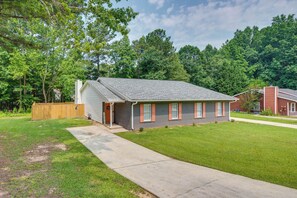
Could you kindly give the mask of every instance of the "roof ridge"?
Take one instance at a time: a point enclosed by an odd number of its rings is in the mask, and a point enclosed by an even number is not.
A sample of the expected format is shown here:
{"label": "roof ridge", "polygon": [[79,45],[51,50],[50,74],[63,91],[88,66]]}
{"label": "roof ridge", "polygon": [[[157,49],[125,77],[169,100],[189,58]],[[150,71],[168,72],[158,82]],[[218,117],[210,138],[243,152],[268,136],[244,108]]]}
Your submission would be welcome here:
{"label": "roof ridge", "polygon": [[99,77],[97,80],[101,79],[99,78],[112,79],[116,79],[131,80],[137,80],[152,81],[165,81],[176,82],[180,82],[189,83],[181,80],[172,80],[164,79],[166,80],[154,79],[148,79],[134,78],[124,78],[110,77]]}

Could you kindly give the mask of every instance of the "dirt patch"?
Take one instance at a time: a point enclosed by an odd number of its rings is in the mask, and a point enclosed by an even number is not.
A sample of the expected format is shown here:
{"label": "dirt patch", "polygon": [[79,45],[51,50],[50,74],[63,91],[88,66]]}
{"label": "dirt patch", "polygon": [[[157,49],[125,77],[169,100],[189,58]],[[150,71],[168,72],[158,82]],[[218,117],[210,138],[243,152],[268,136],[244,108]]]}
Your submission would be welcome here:
{"label": "dirt patch", "polygon": [[156,196],[146,191],[141,191],[143,192],[133,192],[133,195],[134,193],[137,197],[142,198],[158,198]]}
{"label": "dirt patch", "polygon": [[65,144],[55,144],[55,148],[65,151],[67,150],[67,148]]}
{"label": "dirt patch", "polygon": [[67,149],[66,145],[61,143],[59,144],[55,144],[49,143],[51,144],[43,144],[39,145],[35,148],[32,150],[26,152],[25,154],[26,162],[28,163],[32,163],[43,162],[49,159],[49,153],[54,150],[59,150],[66,151]]}
{"label": "dirt patch", "polygon": [[[40,174],[46,176],[51,164],[49,159],[51,152],[56,151],[66,151],[68,147],[64,144],[60,143],[52,143],[40,144],[36,146],[31,150],[24,152],[22,156],[10,158],[9,152],[5,149],[4,145],[0,140],[0,198],[4,197],[4,198],[13,196],[17,197],[28,191],[28,181],[35,176],[40,177]],[[46,197],[56,197],[57,189],[52,187],[48,186],[48,191]],[[34,197],[35,192],[33,191],[29,193]]]}
{"label": "dirt patch", "polygon": [[4,191],[0,189],[0,197],[2,198],[6,198],[10,197],[8,192],[6,191]]}

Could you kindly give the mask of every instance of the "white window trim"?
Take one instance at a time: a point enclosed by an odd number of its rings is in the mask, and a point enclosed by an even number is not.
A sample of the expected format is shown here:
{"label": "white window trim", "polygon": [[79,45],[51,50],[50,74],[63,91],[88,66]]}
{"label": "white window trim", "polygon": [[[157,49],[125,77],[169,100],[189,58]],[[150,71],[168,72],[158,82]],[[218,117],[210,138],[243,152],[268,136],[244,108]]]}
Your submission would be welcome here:
{"label": "white window trim", "polygon": [[[290,103],[290,112],[297,112],[296,111],[296,103]],[[294,111],[292,110],[294,109]],[[293,107],[294,107],[294,108],[293,108]]]}
{"label": "white window trim", "polygon": [[[196,103],[196,109],[197,107],[196,112],[196,118],[203,118],[203,103],[199,102]],[[201,115],[199,115],[199,104],[201,108]]]}
{"label": "white window trim", "polygon": [[[143,116],[144,122],[151,122],[152,120],[152,106],[149,102],[149,104],[144,104],[143,107],[143,113],[144,115]],[[148,106],[149,111],[148,111],[150,114],[150,119],[145,119],[145,113],[146,115],[145,107]]]}
{"label": "white window trim", "polygon": [[[177,103],[171,103],[171,119],[174,120],[178,120],[178,119],[179,115],[178,117],[179,113],[179,104]],[[176,117],[173,117],[173,106],[176,105],[177,112]]]}
{"label": "white window trim", "polygon": [[[219,117],[223,117],[223,103],[221,102],[217,102],[217,116]],[[221,109],[220,110],[222,111],[219,111],[219,103],[221,105]]]}

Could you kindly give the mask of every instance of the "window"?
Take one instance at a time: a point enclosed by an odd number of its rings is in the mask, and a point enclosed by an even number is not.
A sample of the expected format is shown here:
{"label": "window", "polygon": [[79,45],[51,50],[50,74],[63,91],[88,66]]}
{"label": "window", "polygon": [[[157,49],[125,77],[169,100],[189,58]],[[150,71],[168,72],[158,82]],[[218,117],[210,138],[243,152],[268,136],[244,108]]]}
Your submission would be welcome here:
{"label": "window", "polygon": [[173,119],[178,119],[178,103],[172,103],[171,106],[172,110],[171,108],[172,118]]}
{"label": "window", "polygon": [[144,121],[151,121],[152,117],[151,106],[151,104],[144,104],[144,112],[143,110],[144,114]]}
{"label": "window", "polygon": [[217,102],[217,116],[223,116],[222,106],[222,102]]}
{"label": "window", "polygon": [[197,115],[195,116],[198,118],[202,118],[203,116],[203,112],[202,103],[195,103],[197,104],[196,107],[197,108],[196,111]]}
{"label": "window", "polygon": [[296,110],[296,103],[291,103],[290,106],[290,110],[291,112],[295,112]]}

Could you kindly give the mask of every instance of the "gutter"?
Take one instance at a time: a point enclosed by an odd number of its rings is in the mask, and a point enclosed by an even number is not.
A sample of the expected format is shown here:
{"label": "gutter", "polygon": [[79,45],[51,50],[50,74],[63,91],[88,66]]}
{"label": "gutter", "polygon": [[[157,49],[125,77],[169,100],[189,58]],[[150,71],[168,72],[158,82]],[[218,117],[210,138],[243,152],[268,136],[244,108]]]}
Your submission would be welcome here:
{"label": "gutter", "polygon": [[139,102],[137,101],[134,103],[132,103],[131,108],[131,129],[134,130],[134,105],[135,105]]}
{"label": "gutter", "polygon": [[230,99],[231,100],[227,99],[214,99],[216,100],[212,99],[201,99],[197,100],[189,99],[182,99],[166,100],[168,99],[164,100],[128,100],[126,101],[133,102],[197,102],[195,101],[199,102],[200,101],[202,102],[211,101],[209,102],[214,101],[220,101],[231,102],[235,102],[240,99],[236,98],[232,99],[234,100]]}

